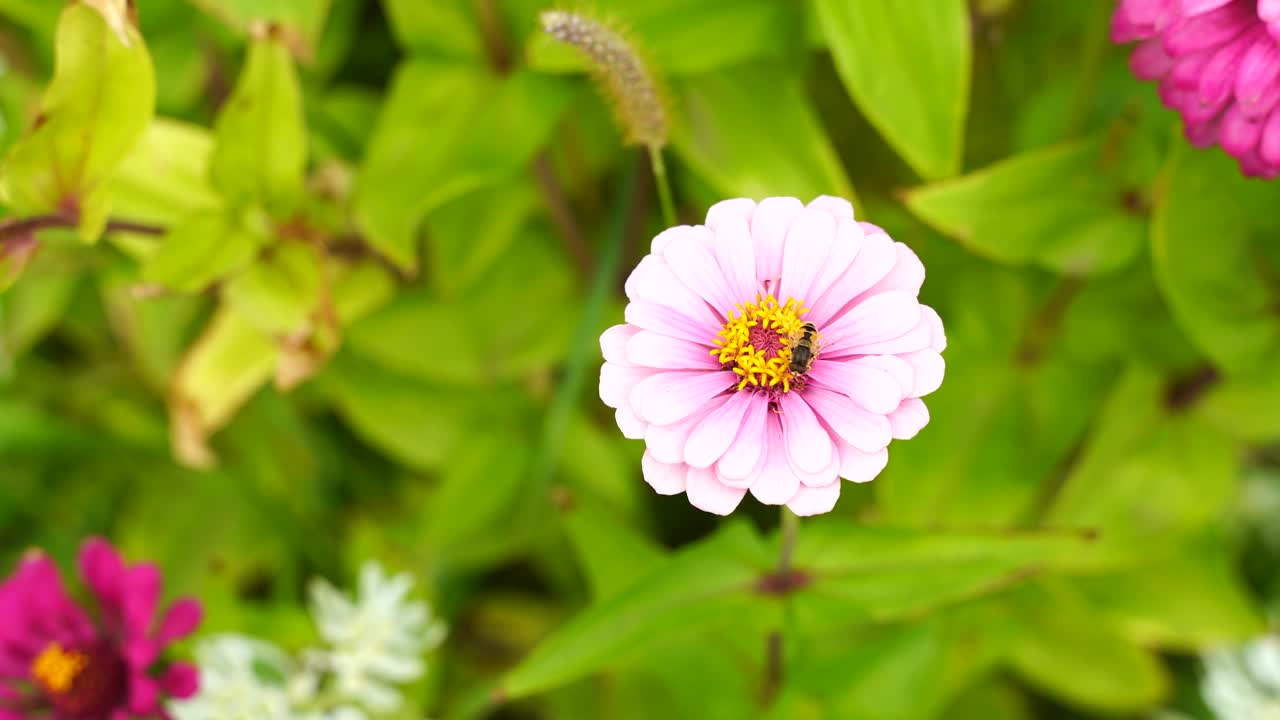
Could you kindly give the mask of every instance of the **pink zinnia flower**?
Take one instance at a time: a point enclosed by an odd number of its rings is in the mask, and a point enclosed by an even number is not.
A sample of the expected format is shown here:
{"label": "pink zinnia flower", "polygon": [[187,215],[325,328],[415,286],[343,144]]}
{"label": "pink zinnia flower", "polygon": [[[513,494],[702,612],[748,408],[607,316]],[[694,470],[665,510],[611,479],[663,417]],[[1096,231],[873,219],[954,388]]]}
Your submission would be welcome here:
{"label": "pink zinnia flower", "polygon": [[1184,120],[1186,137],[1200,148],[1218,144],[1238,160],[1245,175],[1272,178],[1280,173],[1280,0],[1121,0],[1112,22],[1112,40],[1121,43],[1140,41],[1131,58],[1131,69],[1142,80],[1157,80],[1163,104],[1179,111]]}
{"label": "pink zinnia flower", "polygon": [[82,548],[79,558],[80,572],[93,596],[93,607],[86,611],[68,596],[56,565],[44,553],[34,552],[23,559],[14,574],[0,586],[0,720],[126,720],[130,718],[168,717],[161,705],[163,697],[191,697],[197,689],[197,671],[190,663],[165,663],[161,655],[169,644],[192,633],[202,618],[200,604],[188,598],[174,603],[159,623],[154,622],[163,584],[159,570],[148,564],[126,566],[113,548],[101,539],[90,539]]}
{"label": "pink zinnia flower", "polygon": [[939,315],[916,300],[926,272],[915,254],[874,225],[856,222],[849,202],[824,195],[805,207],[795,198],[737,199],[720,202],[708,211],[705,225],[675,227],[662,232],[626,282],[626,324],[609,328],[600,339],[605,360],[600,381],[601,399],[615,411],[624,436],[647,442],[642,464],[645,480],[660,494],[686,493],[691,504],[711,513],[730,514],[748,490],[762,503],[787,506],[799,516],[831,511],[838,497],[840,476],[859,483],[873,479],[886,465],[890,440],[912,438],[929,420],[921,397],[939,387],[943,376],[945,337]]}

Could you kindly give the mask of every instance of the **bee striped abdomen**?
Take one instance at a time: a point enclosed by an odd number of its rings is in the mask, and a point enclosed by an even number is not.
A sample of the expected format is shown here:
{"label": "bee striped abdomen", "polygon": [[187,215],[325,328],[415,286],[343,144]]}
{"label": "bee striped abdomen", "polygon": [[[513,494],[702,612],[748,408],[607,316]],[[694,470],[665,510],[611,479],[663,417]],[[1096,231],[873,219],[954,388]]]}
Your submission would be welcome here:
{"label": "bee striped abdomen", "polygon": [[793,375],[798,376],[805,374],[809,371],[818,352],[817,334],[815,326],[811,323],[804,323],[801,327],[792,343],[789,369]]}

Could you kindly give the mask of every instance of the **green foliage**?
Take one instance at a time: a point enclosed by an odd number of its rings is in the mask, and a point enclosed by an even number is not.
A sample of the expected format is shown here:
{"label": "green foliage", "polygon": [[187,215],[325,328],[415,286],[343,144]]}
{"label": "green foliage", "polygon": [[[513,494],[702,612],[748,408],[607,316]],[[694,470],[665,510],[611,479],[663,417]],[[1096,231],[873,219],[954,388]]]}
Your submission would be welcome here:
{"label": "green foliage", "polygon": [[98,12],[82,4],[71,4],[62,13],[57,28],[57,71],[43,98],[32,130],[11,149],[0,170],[0,195],[15,212],[28,216],[53,211],[71,212],[84,240],[95,241],[105,225],[111,205],[107,187],[112,173],[151,121],[155,100],[154,75],[145,44],[135,27],[128,26],[122,39]]}
{"label": "green foliage", "polygon": [[1146,222],[1125,208],[1123,178],[1111,183],[1098,181],[1112,172],[1108,166],[1125,148],[1114,139],[1096,138],[1053,148],[1028,152],[961,179],[917,189],[910,194],[908,204],[912,211],[938,229],[957,238],[975,252],[1001,262],[1020,265],[1035,263],[1060,273],[1077,274],[1098,273],[1116,269],[1132,261],[1146,239]]}
{"label": "green foliage", "polygon": [[821,0],[816,3],[818,18],[844,84],[865,115],[922,177],[933,179],[954,175],[960,166],[964,125],[967,113],[972,54],[968,12],[964,0],[934,0],[930,2],[903,3],[892,0],[866,0],[855,3]]}
{"label": "green foliage", "polygon": [[1275,478],[1280,437],[1280,183],[1244,179],[1223,152],[1188,147],[1153,87],[1132,79],[1125,50],[1107,43],[1110,3],[863,0],[619,0],[583,10],[626,37],[659,85],[671,143],[663,149],[681,223],[700,223],[709,204],[728,197],[839,195],[920,256],[929,274],[921,295],[946,323],[946,383],[925,399],[932,419],[916,439],[892,444],[888,467],[872,485],[846,485],[832,515],[804,521],[783,569],[776,520],[748,497],[734,520],[717,520],[650,490],[639,472],[644,444],[624,439],[594,391],[601,331],[623,320],[623,280],[663,227],[645,157],[628,150],[585,55],[543,33],[538,0],[198,0],[182,3],[98,1],[0,3],[0,571],[34,544],[69,562],[84,535],[102,534],[166,571],[166,594],[195,593],[206,603],[206,630],[251,633],[292,650],[308,638],[302,581],[317,574],[340,580],[369,558],[413,572],[451,626],[450,639],[397,717],[844,720],[1028,720],[1034,717],[1145,717],[1165,706],[1199,713],[1193,654],[1263,633],[1277,604],[1275,533],[1255,520],[1275,514],[1256,478]]}
{"label": "green foliage", "polygon": [[284,47],[271,37],[252,42],[242,72],[234,90],[219,114],[215,126],[215,145],[210,162],[210,176],[215,188],[233,204],[257,201],[278,212],[291,210],[301,190],[306,163],[306,132],[303,123],[302,94],[292,61]]}

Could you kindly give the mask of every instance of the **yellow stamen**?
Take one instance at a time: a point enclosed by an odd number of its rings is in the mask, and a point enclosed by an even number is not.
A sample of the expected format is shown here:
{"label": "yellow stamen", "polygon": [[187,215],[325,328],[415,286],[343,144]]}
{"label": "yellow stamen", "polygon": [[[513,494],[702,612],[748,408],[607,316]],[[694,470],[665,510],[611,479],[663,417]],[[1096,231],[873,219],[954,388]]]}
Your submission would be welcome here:
{"label": "yellow stamen", "polygon": [[88,659],[83,653],[72,651],[68,652],[57,642],[53,642],[44,649],[32,664],[31,671],[33,678],[48,691],[55,693],[65,693],[70,689],[78,676],[87,665]]}
{"label": "yellow stamen", "polygon": [[[789,368],[791,356],[791,340],[798,332],[803,323],[801,318],[808,310],[801,301],[790,299],[783,305],[771,294],[765,297],[757,296],[755,302],[740,303],[737,307],[738,312],[729,311],[725,324],[713,342],[717,347],[709,352],[721,363],[730,367],[741,379],[737,386],[738,391],[750,386],[772,388],[781,384],[783,393],[789,392],[794,378]],[[773,347],[756,348],[752,342],[751,330],[758,327],[777,334],[777,344]]]}

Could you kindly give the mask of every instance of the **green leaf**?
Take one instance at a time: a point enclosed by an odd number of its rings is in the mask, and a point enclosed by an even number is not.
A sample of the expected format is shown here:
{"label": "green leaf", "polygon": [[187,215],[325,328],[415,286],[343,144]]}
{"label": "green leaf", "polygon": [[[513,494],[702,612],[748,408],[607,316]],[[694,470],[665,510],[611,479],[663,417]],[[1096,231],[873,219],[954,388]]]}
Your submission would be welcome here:
{"label": "green leaf", "polygon": [[728,525],[713,538],[682,550],[624,591],[586,610],[546,639],[502,681],[503,694],[514,699],[547,690],[642,654],[654,645],[752,618],[766,617],[777,610],[773,603],[752,590],[759,575],[772,561],[759,540],[745,525],[735,523]]}
{"label": "green leaf", "polygon": [[22,355],[58,326],[70,305],[76,289],[80,284],[78,274],[66,271],[67,253],[50,251],[54,249],[46,246],[32,260],[21,281],[0,295],[0,377],[4,374],[12,358]]}
{"label": "green leaf", "polygon": [[803,88],[798,75],[779,65],[751,64],[684,79],[674,85],[679,112],[673,134],[674,147],[686,164],[724,196],[763,197],[782,194],[808,199],[825,193],[853,199],[853,188]]}
{"label": "green leaf", "polygon": [[647,491],[639,476],[640,461],[642,449],[619,435],[612,421],[604,429],[593,418],[581,413],[574,413],[565,429],[564,446],[573,450],[562,454],[560,462],[562,475],[568,488],[577,496],[588,495],[608,503],[616,511],[631,517],[638,514],[643,496]]}
{"label": "green leaf", "polygon": [[962,161],[964,124],[967,112],[972,52],[967,3],[962,0],[933,0],[929,2],[902,2],[898,0],[861,0],[854,2],[819,0],[815,6],[838,70],[847,90],[873,125],[921,176],[932,180],[956,174]]}
{"label": "green leaf", "polygon": [[485,61],[486,50],[479,23],[475,16],[475,5],[467,0],[435,0],[429,3],[418,0],[382,0],[398,43],[407,49],[422,56],[459,59],[479,64]]}
{"label": "green leaf", "polygon": [[564,525],[592,589],[593,599],[600,601],[617,595],[665,562],[666,551],[605,506],[589,498],[574,497],[573,505],[565,514]]}
{"label": "green leaf", "polygon": [[1280,438],[1280,413],[1275,411],[1280,405],[1280,370],[1274,367],[1255,375],[1230,377],[1223,380],[1210,389],[1200,402],[1197,412],[1223,431],[1242,440],[1253,442],[1264,442]]}
{"label": "green leaf", "polygon": [[[777,0],[706,0],[692,4],[681,0],[614,0],[600,19],[624,29],[628,38],[637,44],[654,69],[669,77],[693,75],[761,58],[782,59],[802,43],[802,27],[799,14],[785,2]],[[586,60],[578,53],[538,29],[529,43],[527,53],[530,68],[541,71],[562,72],[587,70]]]}
{"label": "green leaf", "polygon": [[482,189],[442,205],[427,220],[427,267],[434,287],[445,297],[455,297],[485,279],[488,271],[509,249],[533,212],[538,206],[538,199],[530,183],[517,181]]}
{"label": "green leaf", "polygon": [[944,716],[949,720],[1034,720],[1024,695],[1009,682],[986,682],[967,691],[948,707]]}
{"label": "green leaf", "polygon": [[1105,541],[1117,543],[1190,530],[1218,521],[1233,497],[1238,467],[1237,450],[1234,443],[1204,419],[1192,413],[1170,414],[1165,405],[1165,385],[1160,377],[1141,367],[1132,367],[1120,379],[1093,426],[1089,441],[1067,478],[1046,518],[1052,525],[1101,529]]}
{"label": "green leaf", "polygon": [[[878,720],[930,720],[936,716],[943,699],[943,685],[939,681],[944,669],[946,636],[943,625],[935,620],[881,629],[847,644],[845,652],[829,658],[813,659],[801,656],[792,676],[796,685],[821,701],[832,718],[874,718]],[[930,678],[930,682],[922,683],[920,678]]]}
{"label": "green leaf", "polygon": [[[441,476],[441,484],[432,500],[425,536],[432,547],[450,558],[464,553],[469,545],[481,543],[498,527],[510,527],[510,522],[520,503],[522,491],[526,487],[532,453],[528,443],[501,433],[474,433],[450,455],[449,462]],[[541,499],[524,498],[525,502],[537,502]]]}
{"label": "green leaf", "polygon": [[1155,657],[1133,644],[1120,631],[1086,603],[1076,590],[1063,583],[1042,582],[1025,587],[1010,598],[1020,628],[1011,656],[1013,667],[1030,682],[1075,704],[1110,712],[1135,712],[1152,706],[1165,692],[1168,682],[1165,672]]}
{"label": "green leaf", "polygon": [[1066,563],[1089,549],[1090,541],[1067,533],[1036,535],[938,533],[857,526],[842,520],[826,519],[805,524],[799,536],[795,552],[795,566],[812,577],[811,583],[792,596],[798,622],[817,628],[836,622],[852,623],[862,620],[886,621],[936,609],[948,604],[1002,590],[1025,579],[1031,573],[1049,565]]}
{"label": "green leaf", "polygon": [[1036,265],[1072,275],[1108,272],[1130,263],[1146,239],[1146,222],[1123,207],[1123,187],[1104,172],[1115,150],[1114,143],[1101,137],[1021,154],[964,177],[912,190],[906,204],[918,216],[980,255],[1012,265]]}
{"label": "green leaf", "polygon": [[[398,69],[390,94],[373,134],[357,186],[354,205],[357,220],[373,247],[407,269],[416,266],[416,236],[423,218],[447,201],[521,173],[552,132],[570,96],[569,85],[560,79],[520,71],[500,80],[476,68],[413,60]],[[422,127],[429,125],[433,133],[424,137]]]}
{"label": "green leaf", "polygon": [[[412,289],[397,296],[390,304],[350,328],[350,345],[389,368],[431,382],[442,382],[473,387],[491,385],[494,381],[518,378],[548,367],[564,355],[578,309],[569,268],[558,258],[545,232],[530,232],[489,271],[485,282],[473,292],[453,302],[442,302],[426,289]],[[443,361],[437,354],[424,352],[405,337],[445,337],[467,349],[472,360],[464,362]],[[474,322],[483,317],[503,318],[503,322]]]}
{"label": "green leaf", "polygon": [[1112,619],[1139,643],[1194,652],[1204,647],[1242,642],[1265,631],[1265,622],[1249,591],[1235,571],[1230,545],[1221,538],[1207,536],[1160,551],[1143,566],[1120,574],[1081,578],[1075,582],[1101,611]]}
{"label": "green leaf", "polygon": [[188,216],[169,230],[159,247],[143,267],[142,276],[146,282],[158,283],[178,290],[190,292],[200,291],[216,280],[247,265],[265,242],[261,236],[246,227],[244,223],[220,210],[205,210]]}
{"label": "green leaf", "polygon": [[13,147],[0,170],[0,194],[18,215],[31,215],[72,209],[77,211],[82,239],[92,241],[100,234],[110,207],[109,180],[120,162],[144,131],[153,114],[155,98],[154,74],[145,44],[134,26],[124,28],[130,44],[124,45],[98,12],[82,4],[72,4],[63,11],[57,29],[57,64],[53,80],[42,100],[34,129]]}
{"label": "green leaf", "polygon": [[411,467],[427,470],[439,467],[465,440],[471,404],[483,401],[477,392],[465,397],[452,390],[419,382],[392,373],[350,353],[342,352],[327,366],[320,378],[322,389],[355,432],[383,451]]}
{"label": "green leaf", "polygon": [[276,40],[269,38],[252,42],[243,70],[231,95],[220,111],[215,126],[215,144],[210,169],[213,185],[232,203],[260,201],[273,211],[282,214],[292,210],[300,195],[307,161],[307,143],[302,92],[294,63],[287,50]]}
{"label": "green leaf", "polygon": [[229,280],[223,291],[224,302],[261,331],[272,336],[289,336],[308,326],[321,301],[322,271],[315,250],[299,243],[283,242],[275,245],[265,258],[248,267]]}
{"label": "green leaf", "polygon": [[396,281],[388,269],[374,260],[365,260],[353,264],[340,266],[332,288],[333,301],[339,322],[344,325],[360,320],[388,302],[394,295],[397,289]]}
{"label": "green leaf", "polygon": [[317,43],[333,0],[192,0],[196,5],[241,32],[253,34],[259,24],[268,23],[279,26],[277,33],[283,35],[301,54],[309,56]]}
{"label": "green leaf", "polygon": [[167,226],[176,226],[195,211],[218,208],[223,201],[209,183],[208,173],[213,147],[213,138],[207,129],[164,118],[155,118],[121,163],[111,183],[111,193],[114,211],[123,218]]}
{"label": "green leaf", "polygon": [[[1219,153],[1197,151],[1177,141],[1165,172],[1164,191],[1156,198],[1152,248],[1157,280],[1177,320],[1196,345],[1221,368],[1231,373],[1248,373],[1275,366],[1280,359],[1280,316],[1276,315],[1277,292],[1268,286],[1267,269],[1276,270],[1255,244],[1274,242],[1276,204],[1280,197],[1274,183],[1261,183],[1241,177],[1233,160]],[[1205,243],[1211,237],[1211,250]]]}
{"label": "green leaf", "polygon": [[274,343],[237,312],[224,306],[216,313],[206,329],[185,356],[174,379],[170,400],[171,421],[174,427],[174,451],[179,460],[194,466],[209,466],[215,461],[207,445],[208,436],[228,422],[239,407],[271,378],[279,353]]}
{"label": "green leaf", "polygon": [[[147,559],[165,569],[165,591],[167,596],[190,595],[200,598],[206,612],[200,633],[231,631],[239,633],[270,632],[273,638],[282,639],[298,625],[282,625],[280,611],[269,619],[270,609],[284,606],[271,603],[271,598],[255,598],[257,602],[245,602],[248,589],[264,586],[279,598],[298,582],[297,554],[288,534],[280,531],[281,519],[246,497],[253,497],[246,478],[230,472],[181,473],[171,466],[158,465],[139,473],[118,514],[112,538],[130,560]],[[172,491],[178,485],[184,489],[180,494]]]}

